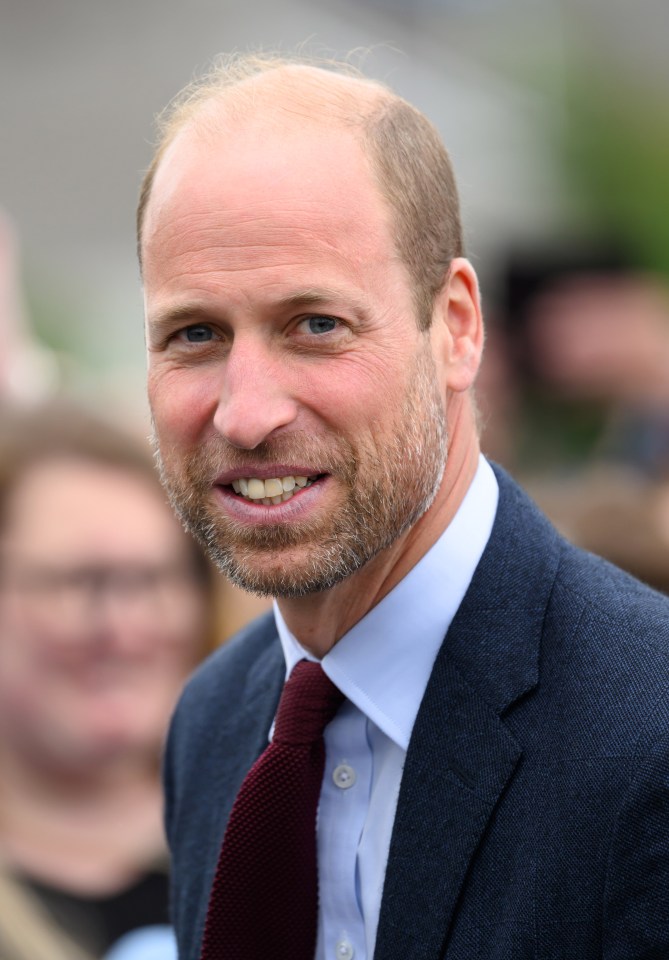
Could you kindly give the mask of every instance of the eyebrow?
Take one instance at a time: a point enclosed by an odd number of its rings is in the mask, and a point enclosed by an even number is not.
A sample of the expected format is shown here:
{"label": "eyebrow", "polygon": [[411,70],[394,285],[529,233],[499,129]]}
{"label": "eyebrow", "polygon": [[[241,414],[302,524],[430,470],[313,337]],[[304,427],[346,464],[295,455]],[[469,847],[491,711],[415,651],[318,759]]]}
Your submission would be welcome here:
{"label": "eyebrow", "polygon": [[187,320],[191,317],[204,316],[206,312],[204,304],[193,301],[192,303],[182,303],[177,306],[168,308],[167,310],[161,311],[154,316],[147,316],[147,323],[159,325],[170,323],[178,323],[183,320]]}
{"label": "eyebrow", "polygon": [[280,308],[295,308],[318,305],[328,302],[339,301],[343,300],[356,311],[363,312],[365,308],[363,300],[346,292],[333,288],[315,288],[306,289],[282,298],[276,301],[276,306]]}

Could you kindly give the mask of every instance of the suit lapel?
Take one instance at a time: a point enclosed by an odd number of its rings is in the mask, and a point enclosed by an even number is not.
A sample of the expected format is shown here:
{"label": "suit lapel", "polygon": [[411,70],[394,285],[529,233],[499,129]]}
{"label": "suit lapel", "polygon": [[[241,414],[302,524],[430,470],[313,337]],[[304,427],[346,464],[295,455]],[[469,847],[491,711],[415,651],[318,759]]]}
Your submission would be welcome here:
{"label": "suit lapel", "polygon": [[[432,960],[441,954],[466,872],[497,801],[520,756],[520,748],[492,710],[466,683],[454,666],[444,656],[435,672],[415,726],[402,780],[383,895],[375,957],[389,960],[410,957],[414,960]],[[443,697],[448,708],[434,710],[434,697]]]}
{"label": "suit lapel", "polygon": [[[217,806],[220,836],[221,840],[236,795],[249,769],[267,745],[269,732],[276,710],[284,679],[285,663],[279,642],[268,644],[250,665],[245,675],[238,680],[245,686],[238,700],[240,708],[230,713],[227,724],[221,724],[218,755],[225,760],[219,765],[221,772],[219,802]],[[277,637],[273,621],[268,619],[264,628],[268,636]]]}
{"label": "suit lapel", "polygon": [[500,499],[493,532],[468,591],[440,650],[412,732],[404,769],[389,854],[375,949],[376,960],[433,960],[444,955],[459,898],[463,895],[467,873],[495,808],[523,752],[501,717],[514,701],[537,685],[539,648],[543,620],[558,561],[558,540],[553,530],[507,476],[499,471]]}

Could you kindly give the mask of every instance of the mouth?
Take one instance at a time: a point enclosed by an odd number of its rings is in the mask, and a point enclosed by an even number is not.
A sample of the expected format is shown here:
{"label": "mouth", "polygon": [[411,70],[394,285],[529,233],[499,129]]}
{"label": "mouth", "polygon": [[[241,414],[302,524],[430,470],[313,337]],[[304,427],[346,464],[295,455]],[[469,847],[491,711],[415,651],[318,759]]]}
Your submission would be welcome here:
{"label": "mouth", "polygon": [[310,486],[322,478],[324,474],[309,476],[300,476],[290,475],[265,479],[254,477],[241,477],[233,480],[228,484],[224,485],[224,489],[231,491],[241,499],[253,503],[267,505],[277,505],[287,501],[302,490]]}

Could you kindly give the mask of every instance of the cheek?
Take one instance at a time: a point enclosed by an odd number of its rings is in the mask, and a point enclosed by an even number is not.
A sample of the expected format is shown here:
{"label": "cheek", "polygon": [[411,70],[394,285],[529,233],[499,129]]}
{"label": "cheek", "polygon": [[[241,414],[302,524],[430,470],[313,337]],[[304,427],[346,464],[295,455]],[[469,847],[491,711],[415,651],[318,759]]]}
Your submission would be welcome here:
{"label": "cheek", "polygon": [[[40,655],[41,641],[45,633],[45,625],[32,615],[24,602],[20,600],[14,603],[10,600],[3,604],[0,619],[0,682],[14,672],[21,672],[40,665]],[[50,633],[49,625],[46,625],[46,636]]]}
{"label": "cheek", "polygon": [[35,711],[39,712],[49,696],[54,684],[51,668],[43,656],[39,656],[39,649],[29,632],[22,632],[7,638],[0,655],[0,701],[2,702],[1,713],[15,723]]}
{"label": "cheek", "polygon": [[213,420],[220,390],[219,378],[214,371],[192,370],[168,370],[158,366],[148,369],[148,397],[155,424],[158,440],[162,443],[185,443],[198,438]]}
{"label": "cheek", "polygon": [[361,436],[368,432],[375,434],[383,430],[383,424],[394,419],[393,411],[401,403],[406,391],[407,369],[410,365],[409,360],[398,365],[390,361],[367,357],[359,358],[338,365],[331,375],[317,372],[309,380],[307,393],[308,405],[339,431]]}

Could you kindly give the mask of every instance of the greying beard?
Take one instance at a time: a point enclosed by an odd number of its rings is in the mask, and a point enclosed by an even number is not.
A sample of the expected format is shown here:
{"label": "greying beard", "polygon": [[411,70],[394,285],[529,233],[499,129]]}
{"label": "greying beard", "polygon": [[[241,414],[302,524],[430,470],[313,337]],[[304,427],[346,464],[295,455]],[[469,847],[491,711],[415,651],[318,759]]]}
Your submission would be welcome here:
{"label": "greying beard", "polygon": [[[390,443],[373,451],[359,451],[341,437],[336,454],[312,438],[298,435],[254,448],[254,462],[314,462],[338,480],[344,491],[344,502],[323,520],[300,521],[250,528],[224,517],[211,502],[211,483],[223,465],[244,467],[245,454],[220,440],[210,448],[203,448],[177,472],[167,466],[154,433],[154,446],[161,477],[172,505],[188,531],[197,538],[223,573],[235,584],[257,595],[292,598],[327,590],[346,579],[402,535],[430,508],[440,487],[447,456],[447,437],[444,409],[437,391],[432,358],[426,351],[417,358],[416,370]],[[270,564],[283,551],[308,545],[308,553],[296,564]]]}

